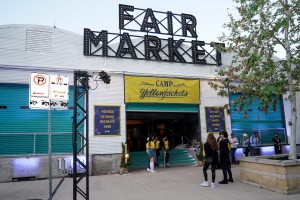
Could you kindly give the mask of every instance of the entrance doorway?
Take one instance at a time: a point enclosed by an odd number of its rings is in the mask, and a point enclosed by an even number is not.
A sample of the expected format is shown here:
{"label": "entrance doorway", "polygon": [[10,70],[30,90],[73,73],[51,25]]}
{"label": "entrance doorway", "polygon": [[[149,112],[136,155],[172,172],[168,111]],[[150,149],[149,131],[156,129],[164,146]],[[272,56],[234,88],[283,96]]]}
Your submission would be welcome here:
{"label": "entrance doorway", "polygon": [[154,134],[162,138],[167,135],[172,150],[183,143],[182,137],[184,137],[191,141],[196,140],[200,140],[199,115],[198,113],[186,113],[164,112],[131,112],[127,111],[126,116],[127,121],[126,125],[127,139],[127,144],[131,152],[132,151],[145,151],[145,145],[147,141],[147,137]]}

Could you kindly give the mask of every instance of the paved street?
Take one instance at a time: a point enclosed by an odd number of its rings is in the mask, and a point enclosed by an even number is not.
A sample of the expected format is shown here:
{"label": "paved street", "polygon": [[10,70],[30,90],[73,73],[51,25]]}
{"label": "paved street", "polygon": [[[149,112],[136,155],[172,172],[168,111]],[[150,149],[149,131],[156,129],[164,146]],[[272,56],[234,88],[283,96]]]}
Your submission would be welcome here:
{"label": "paved street", "polygon": [[[245,200],[249,199],[262,200],[281,200],[300,199],[300,194],[287,196],[241,183],[239,177],[239,166],[233,166],[232,170],[234,175],[234,182],[227,185],[221,185],[217,184],[217,187],[213,189],[209,187],[206,188],[199,185],[204,181],[201,167],[187,166],[184,167],[156,168],[157,173],[150,173],[143,169],[136,169],[127,175],[119,175],[115,174],[111,175],[95,176],[90,176],[90,199],[121,200],[166,200],[190,200],[195,199],[216,200],[220,199],[225,200]],[[36,181],[13,182],[5,183],[0,183],[0,200],[27,200],[48,199],[48,180],[38,180]],[[72,178],[65,178],[63,179],[53,179],[53,189],[58,188],[53,198],[57,200],[65,200],[72,199]],[[222,170],[217,170],[216,182],[221,181],[222,177]],[[209,180],[211,180],[211,174],[208,170]],[[83,199],[78,193],[78,199]],[[57,186],[61,181],[61,185],[57,188]]]}

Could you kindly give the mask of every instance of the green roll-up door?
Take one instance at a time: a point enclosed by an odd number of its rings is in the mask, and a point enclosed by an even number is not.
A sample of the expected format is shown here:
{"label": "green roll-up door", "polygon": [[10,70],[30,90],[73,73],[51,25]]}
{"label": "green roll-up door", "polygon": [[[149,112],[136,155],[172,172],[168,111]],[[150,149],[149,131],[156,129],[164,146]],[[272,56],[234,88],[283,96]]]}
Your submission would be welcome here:
{"label": "green roll-up door", "polygon": [[[278,133],[282,141],[285,141],[285,136],[284,115],[282,107],[282,98],[277,99],[276,111],[269,110],[267,115],[262,111],[257,108],[262,107],[259,103],[258,99],[254,100],[251,105],[246,105],[244,109],[248,109],[247,118],[243,118],[244,111],[239,111],[235,108],[234,108],[232,104],[230,105],[231,113],[231,119],[232,129],[236,137],[239,139],[241,138],[243,133],[247,133],[249,138],[254,133],[252,132],[257,131],[261,133],[262,144],[268,145],[272,143],[272,138],[274,137],[274,133]],[[229,98],[229,102],[231,102],[239,97],[240,94],[231,94]],[[271,104],[269,108],[272,108]]]}
{"label": "green roll-up door", "polygon": [[[34,154],[44,154],[48,153],[48,111],[46,110],[28,109],[29,93],[29,85],[11,84],[0,84],[0,155],[11,155]],[[73,108],[73,87],[69,87],[69,110],[51,110],[52,148],[53,153],[72,153],[72,122]],[[83,98],[79,104],[83,105]],[[79,136],[78,140],[78,144],[81,144]]]}
{"label": "green roll-up door", "polygon": [[198,113],[198,109],[199,105],[197,104],[159,104],[137,103],[129,103],[131,104],[126,104],[126,111],[141,112],[179,112],[194,113]]}

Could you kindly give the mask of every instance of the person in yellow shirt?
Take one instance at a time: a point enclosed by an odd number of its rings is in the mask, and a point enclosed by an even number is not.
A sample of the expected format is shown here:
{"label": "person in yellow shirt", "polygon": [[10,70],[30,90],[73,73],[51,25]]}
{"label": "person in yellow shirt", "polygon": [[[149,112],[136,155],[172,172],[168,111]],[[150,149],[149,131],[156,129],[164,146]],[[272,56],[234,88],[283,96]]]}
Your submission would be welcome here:
{"label": "person in yellow shirt", "polygon": [[163,140],[164,146],[165,152],[166,150],[166,154],[165,161],[168,168],[169,166],[169,162],[168,164],[169,160],[169,154],[170,150],[169,143],[167,136],[165,136]]}
{"label": "person in yellow shirt", "polygon": [[149,136],[149,140],[146,145],[146,149],[148,149],[148,155],[150,162],[150,172],[157,172],[155,171],[154,170],[154,160],[156,157],[156,152],[155,147],[154,138],[153,136]]}
{"label": "person in yellow shirt", "polygon": [[146,147],[146,151],[148,159],[148,164],[147,171],[150,172],[150,165],[149,152],[149,136],[147,139]]}
{"label": "person in yellow shirt", "polygon": [[158,136],[155,136],[155,145],[156,155],[155,162],[155,166],[158,166],[159,168],[158,159],[159,155],[160,157],[160,141]]}

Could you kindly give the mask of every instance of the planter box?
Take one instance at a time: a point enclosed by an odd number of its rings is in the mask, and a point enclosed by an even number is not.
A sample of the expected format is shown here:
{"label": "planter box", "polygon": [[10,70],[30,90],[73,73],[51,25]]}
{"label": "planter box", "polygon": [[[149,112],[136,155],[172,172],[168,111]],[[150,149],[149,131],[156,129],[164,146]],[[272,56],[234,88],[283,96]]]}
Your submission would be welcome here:
{"label": "planter box", "polygon": [[288,156],[286,155],[275,155],[273,156],[244,157],[239,159],[240,165],[240,177],[242,182],[269,190],[284,194],[291,194],[300,193],[300,159],[294,160],[274,160],[279,157]]}

